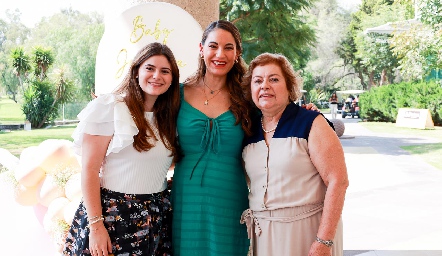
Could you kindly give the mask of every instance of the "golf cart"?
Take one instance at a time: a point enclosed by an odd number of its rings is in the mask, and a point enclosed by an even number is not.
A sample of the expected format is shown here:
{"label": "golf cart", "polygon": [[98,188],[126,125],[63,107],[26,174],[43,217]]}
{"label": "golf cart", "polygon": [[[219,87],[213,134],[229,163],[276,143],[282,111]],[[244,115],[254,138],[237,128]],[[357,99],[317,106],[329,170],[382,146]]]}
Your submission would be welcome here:
{"label": "golf cart", "polygon": [[358,99],[358,95],[359,95],[365,92],[364,90],[347,90],[343,91],[336,91],[336,93],[340,102],[342,102],[342,108],[338,109],[338,113],[340,113],[342,117],[342,118],[346,118],[347,116],[351,116],[353,119],[356,115],[359,119],[360,117],[360,109]]}

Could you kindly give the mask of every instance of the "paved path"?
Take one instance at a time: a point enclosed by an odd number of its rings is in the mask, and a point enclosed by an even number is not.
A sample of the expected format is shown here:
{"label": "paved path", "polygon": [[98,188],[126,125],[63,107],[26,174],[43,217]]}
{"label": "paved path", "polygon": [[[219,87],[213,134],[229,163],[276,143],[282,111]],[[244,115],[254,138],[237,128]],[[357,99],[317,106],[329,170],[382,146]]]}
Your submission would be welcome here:
{"label": "paved path", "polygon": [[341,119],[345,124],[345,132],[341,138],[341,142],[344,148],[350,183],[347,193],[343,214],[344,226],[344,248],[346,256],[356,255],[365,256],[386,255],[393,256],[442,256],[442,171],[426,163],[420,158],[416,156],[411,156],[399,146],[440,142],[435,139],[402,135],[383,134],[373,133],[358,124],[359,119]]}

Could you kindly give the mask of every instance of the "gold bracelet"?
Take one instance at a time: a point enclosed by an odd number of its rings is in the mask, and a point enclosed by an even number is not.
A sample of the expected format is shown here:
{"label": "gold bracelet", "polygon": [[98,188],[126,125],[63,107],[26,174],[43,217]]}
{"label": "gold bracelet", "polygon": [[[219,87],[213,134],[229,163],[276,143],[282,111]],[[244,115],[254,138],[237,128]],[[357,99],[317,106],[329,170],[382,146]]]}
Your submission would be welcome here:
{"label": "gold bracelet", "polygon": [[99,217],[99,218],[89,222],[88,227],[91,228],[91,224],[92,225],[98,222],[103,221],[104,221],[104,217]]}
{"label": "gold bracelet", "polygon": [[88,218],[90,222],[91,221],[92,221],[96,219],[103,218],[103,215],[99,215],[101,216],[94,216],[90,218]]}

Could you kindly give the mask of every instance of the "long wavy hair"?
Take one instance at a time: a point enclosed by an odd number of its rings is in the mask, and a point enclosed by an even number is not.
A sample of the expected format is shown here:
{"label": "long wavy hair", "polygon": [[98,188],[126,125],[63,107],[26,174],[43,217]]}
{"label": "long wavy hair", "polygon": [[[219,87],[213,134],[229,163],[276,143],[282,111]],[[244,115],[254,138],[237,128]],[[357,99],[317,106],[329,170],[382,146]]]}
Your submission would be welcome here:
{"label": "long wavy hair", "polygon": [[302,95],[300,91],[301,81],[298,73],[294,71],[293,67],[289,60],[284,56],[280,54],[262,53],[256,57],[251,61],[247,71],[242,82],[242,86],[245,93],[246,99],[252,102],[251,89],[251,83],[253,70],[258,66],[263,66],[269,64],[275,64],[280,67],[286,83],[286,87],[289,94],[289,102],[297,101]]}
{"label": "long wavy hair", "polygon": [[[242,53],[242,40],[238,28],[231,22],[223,20],[218,20],[208,25],[203,34],[201,44],[204,45],[209,34],[216,29],[222,29],[232,34],[235,41],[236,47],[239,57],[234,63],[232,69],[228,72],[226,82],[226,88],[229,92],[231,103],[230,109],[237,120],[235,124],[241,123],[242,128],[247,135],[251,135],[250,106],[250,102],[245,99],[244,94],[241,88],[241,83],[247,68],[245,63],[241,55]],[[199,58],[198,70],[193,75],[186,79],[185,84],[197,84],[205,76],[207,69],[206,64],[202,58]]]}
{"label": "long wavy hair", "polygon": [[[174,55],[168,46],[160,43],[154,42],[143,47],[135,56],[128,72],[118,87],[114,91],[115,94],[119,94],[123,96],[123,100],[128,107],[134,121],[139,131],[134,137],[133,147],[139,152],[150,150],[154,145],[149,142],[149,138],[160,139],[168,149],[172,151],[172,156],[177,159],[178,153],[178,143],[176,129],[178,112],[180,104],[179,79],[179,70]],[[155,125],[158,129],[160,138],[156,138],[151,126],[145,118],[145,111],[144,107],[145,95],[139,84],[137,77],[141,64],[149,58],[158,55],[165,56],[171,65],[172,75],[172,83],[168,90],[164,93],[158,96],[153,106],[153,111],[155,119]]]}

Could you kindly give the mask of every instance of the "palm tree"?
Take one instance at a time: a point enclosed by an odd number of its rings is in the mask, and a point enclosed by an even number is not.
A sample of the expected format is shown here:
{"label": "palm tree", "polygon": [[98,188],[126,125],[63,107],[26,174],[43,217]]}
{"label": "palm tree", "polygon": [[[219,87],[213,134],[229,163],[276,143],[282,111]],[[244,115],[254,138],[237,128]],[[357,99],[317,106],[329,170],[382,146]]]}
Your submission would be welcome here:
{"label": "palm tree", "polygon": [[34,48],[34,59],[35,69],[34,73],[36,78],[42,81],[47,77],[47,72],[49,68],[54,62],[54,58],[50,49],[46,49],[40,46],[38,46]]}
{"label": "palm tree", "polygon": [[59,104],[63,104],[67,102],[71,101],[74,96],[74,89],[75,87],[73,81],[70,80],[65,77],[66,72],[66,68],[63,67],[54,71],[55,79],[56,90],[52,104],[49,111],[47,113],[42,119],[37,127],[37,128],[41,128],[43,126],[47,119],[54,109]]}
{"label": "palm tree", "polygon": [[31,69],[30,61],[30,57],[29,56],[25,54],[23,47],[17,47],[12,50],[11,55],[12,61],[12,65],[14,69],[14,73],[15,73],[19,80],[20,85],[22,89],[23,93],[25,92],[24,85],[23,86],[22,76],[26,76],[26,75]]}

